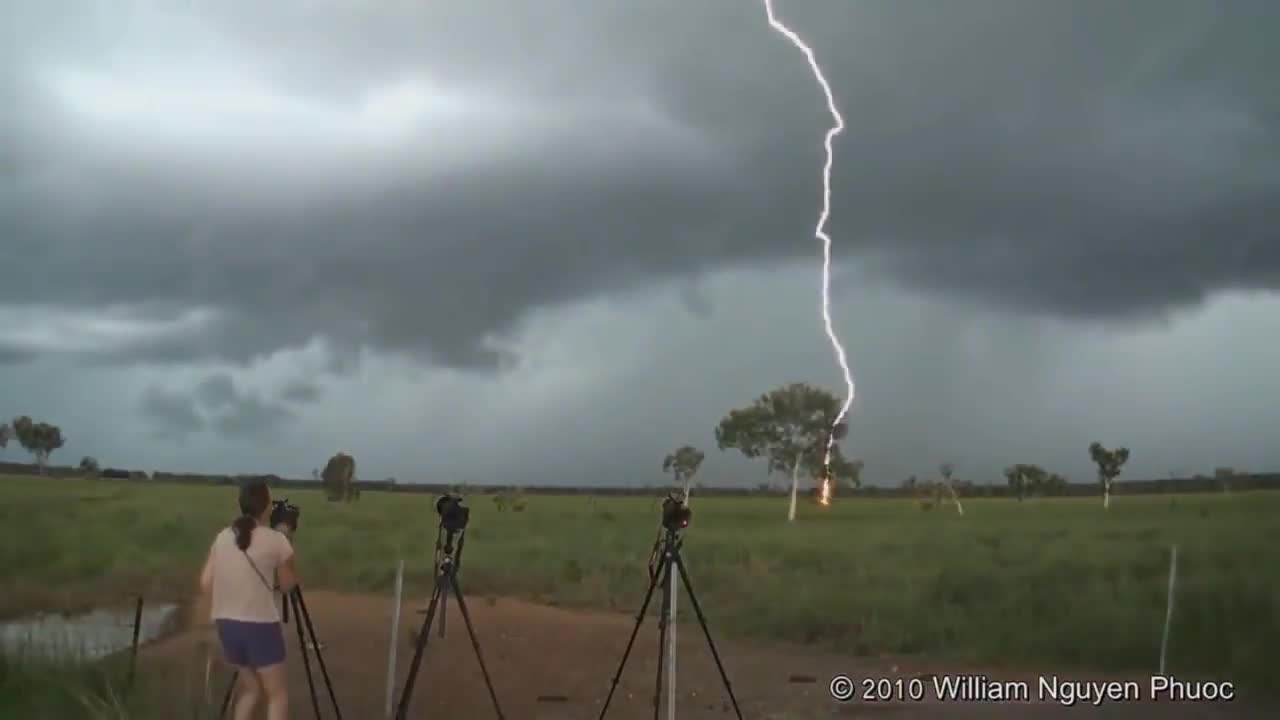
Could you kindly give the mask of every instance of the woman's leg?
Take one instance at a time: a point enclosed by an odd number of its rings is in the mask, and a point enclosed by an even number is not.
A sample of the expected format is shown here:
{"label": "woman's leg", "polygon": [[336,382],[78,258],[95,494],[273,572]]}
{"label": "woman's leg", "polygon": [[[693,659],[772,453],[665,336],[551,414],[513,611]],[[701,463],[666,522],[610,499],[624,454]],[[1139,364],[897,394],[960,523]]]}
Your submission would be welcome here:
{"label": "woman's leg", "polygon": [[287,720],[288,712],[288,690],[285,663],[286,651],[282,624],[278,623],[262,623],[254,626],[253,639],[251,643],[251,656],[266,697],[268,720]]}
{"label": "woman's leg", "polygon": [[257,672],[265,692],[267,704],[267,720],[287,720],[289,700],[285,666],[283,662],[267,667],[259,668]]}
{"label": "woman's leg", "polygon": [[253,668],[254,662],[250,651],[248,625],[234,620],[218,619],[216,623],[217,630],[227,663],[237,669],[236,694],[233,712],[233,720],[252,720],[253,716],[262,693],[259,681]]}
{"label": "woman's leg", "polygon": [[237,698],[235,702],[233,714],[234,720],[253,720],[254,715],[262,692],[261,684],[255,671],[249,668],[238,668],[237,682],[238,688]]}

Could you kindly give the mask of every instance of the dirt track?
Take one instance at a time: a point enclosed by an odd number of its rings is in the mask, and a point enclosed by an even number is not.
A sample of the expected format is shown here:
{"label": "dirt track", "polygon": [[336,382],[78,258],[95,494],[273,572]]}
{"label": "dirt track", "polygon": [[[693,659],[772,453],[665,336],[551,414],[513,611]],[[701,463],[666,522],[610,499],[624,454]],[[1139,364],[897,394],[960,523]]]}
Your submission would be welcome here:
{"label": "dirt track", "polygon": [[[793,647],[752,645],[715,639],[744,715],[749,720],[815,720],[819,718],[885,718],[892,720],[927,718],[1171,718],[1274,718],[1275,708],[1251,708],[1239,703],[1113,703],[1101,706],[1065,707],[1057,703],[999,703],[839,704],[830,698],[827,685],[835,673],[859,677],[906,676],[948,672],[943,668],[903,662],[895,673],[892,661],[854,660]],[[634,615],[564,610],[515,601],[467,598],[482,649],[507,720],[595,720],[634,623]],[[314,592],[305,595],[345,720],[375,720],[383,717],[390,610],[387,597]],[[433,633],[422,664],[409,717],[419,719],[483,720],[496,717],[456,603],[449,604],[445,639]],[[734,716],[707,645],[696,624],[680,623],[678,716],[681,720],[728,719]],[[652,719],[658,624],[646,619],[606,717],[621,720]],[[164,673],[183,694],[202,694],[206,631],[187,631],[145,651],[141,670]],[[397,685],[399,690],[413,654],[412,635],[422,622],[423,598],[407,598],[402,610]],[[294,718],[313,717],[293,624],[288,628]],[[217,668],[211,693],[216,704],[226,684],[227,670]],[[333,718],[313,659],[324,718]],[[1035,679],[1032,675],[991,674],[1000,679]],[[793,683],[792,676],[810,676],[813,683]],[[708,619],[715,634],[714,613]]]}

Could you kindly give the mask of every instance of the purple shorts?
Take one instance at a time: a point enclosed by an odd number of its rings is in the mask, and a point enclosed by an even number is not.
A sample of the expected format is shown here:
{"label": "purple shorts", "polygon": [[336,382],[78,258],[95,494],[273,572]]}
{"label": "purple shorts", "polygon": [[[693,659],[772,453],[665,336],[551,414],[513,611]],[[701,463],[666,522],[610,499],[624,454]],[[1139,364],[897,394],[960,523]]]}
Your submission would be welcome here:
{"label": "purple shorts", "polygon": [[216,626],[226,660],[231,664],[240,667],[255,669],[266,667],[283,662],[285,658],[285,643],[281,624],[277,622],[253,622],[224,619],[216,619]]}

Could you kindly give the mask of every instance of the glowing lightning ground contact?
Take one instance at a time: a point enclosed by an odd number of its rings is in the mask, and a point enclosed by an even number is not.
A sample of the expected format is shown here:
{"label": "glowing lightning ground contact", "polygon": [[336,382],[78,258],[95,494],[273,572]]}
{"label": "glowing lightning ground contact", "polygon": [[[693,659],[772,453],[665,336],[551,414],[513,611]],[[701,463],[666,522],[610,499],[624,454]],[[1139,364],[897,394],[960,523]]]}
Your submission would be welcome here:
{"label": "glowing lightning ground contact", "polygon": [[[832,345],[846,384],[846,399],[833,423],[833,428],[845,418],[854,400],[855,387],[845,350],[834,330],[830,309],[830,278],[832,241],[824,229],[830,214],[831,198],[831,175],[834,157],[833,140],[845,127],[843,119],[836,105],[833,92],[822,71],[811,48],[793,31],[781,22],[775,15],[772,0],[764,0],[764,5],[770,26],[786,38],[805,55],[817,82],[825,95],[828,109],[835,123],[826,133],[824,143],[826,158],[822,173],[823,187],[823,199],[821,212],[815,230],[815,236],[821,240],[823,248],[821,299],[821,309],[826,333]],[[829,502],[830,488],[829,484],[830,464],[835,438],[833,433],[828,439],[824,460],[823,503]]]}

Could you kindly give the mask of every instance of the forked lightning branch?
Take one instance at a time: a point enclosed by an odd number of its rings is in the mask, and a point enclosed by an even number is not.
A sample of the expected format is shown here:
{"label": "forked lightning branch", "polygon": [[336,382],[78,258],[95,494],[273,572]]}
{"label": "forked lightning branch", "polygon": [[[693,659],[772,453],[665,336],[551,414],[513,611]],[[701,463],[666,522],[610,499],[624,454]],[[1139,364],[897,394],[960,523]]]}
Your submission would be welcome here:
{"label": "forked lightning branch", "polygon": [[908,678],[853,678],[840,674],[831,680],[830,691],[833,698],[842,702],[877,703],[903,703],[926,702],[960,703],[1045,702],[1069,706],[1152,701],[1185,702],[1230,702],[1235,700],[1235,687],[1233,682],[1187,680],[1168,675],[1153,675],[1144,680],[1108,681],[1070,679],[1052,675],[1039,676],[1036,681],[998,680],[979,674],[955,674]]}

